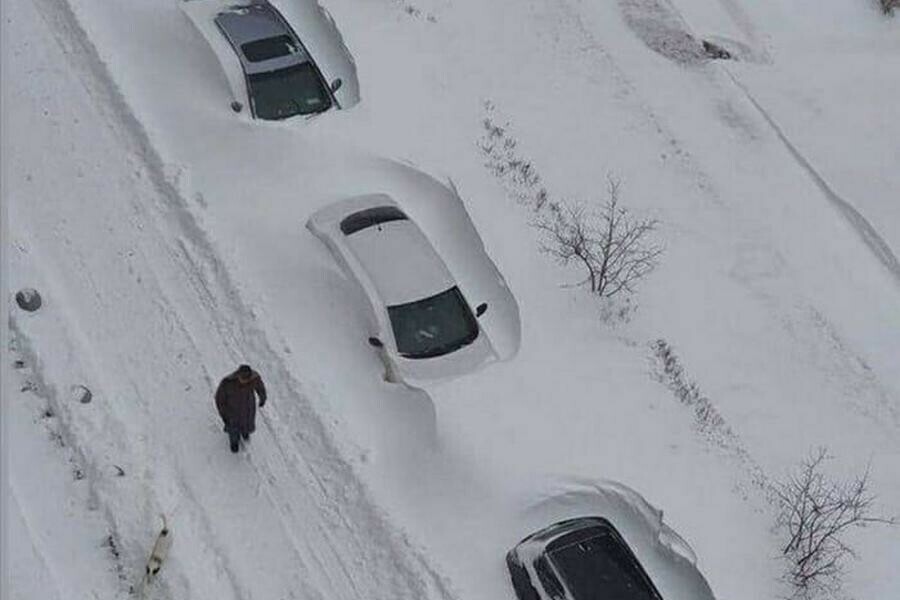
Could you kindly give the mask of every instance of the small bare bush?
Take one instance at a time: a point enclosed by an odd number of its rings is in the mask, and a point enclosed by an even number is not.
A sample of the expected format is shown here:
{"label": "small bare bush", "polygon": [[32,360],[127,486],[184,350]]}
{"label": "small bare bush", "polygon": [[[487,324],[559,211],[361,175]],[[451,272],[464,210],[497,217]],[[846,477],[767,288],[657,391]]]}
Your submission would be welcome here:
{"label": "small bare bush", "polygon": [[880,4],[884,14],[889,15],[893,15],[893,9],[900,7],[900,0],[880,0]]}
{"label": "small bare bush", "polygon": [[546,236],[541,248],[564,265],[574,262],[586,272],[586,278],[576,285],[588,285],[591,292],[605,298],[612,297],[622,292],[632,293],[634,284],[654,269],[663,250],[649,239],[659,223],[654,219],[634,219],[625,208],[619,205],[620,182],[612,178],[608,178],[608,199],[599,213],[587,210],[584,206],[554,203],[550,204],[549,214],[534,224]]}
{"label": "small bare bush", "polygon": [[803,600],[824,597],[835,597],[840,591],[844,565],[848,558],[855,557],[855,551],[844,541],[844,534],[849,530],[875,523],[896,524],[894,519],[871,515],[875,497],[869,491],[869,467],[856,477],[844,480],[833,480],[822,471],[825,463],[830,457],[826,448],[820,448],[804,460],[798,469],[783,482],[775,485],[775,492],[779,507],[777,526],[787,534],[788,540],[781,552],[788,562],[787,582],[792,586],[794,599]]}

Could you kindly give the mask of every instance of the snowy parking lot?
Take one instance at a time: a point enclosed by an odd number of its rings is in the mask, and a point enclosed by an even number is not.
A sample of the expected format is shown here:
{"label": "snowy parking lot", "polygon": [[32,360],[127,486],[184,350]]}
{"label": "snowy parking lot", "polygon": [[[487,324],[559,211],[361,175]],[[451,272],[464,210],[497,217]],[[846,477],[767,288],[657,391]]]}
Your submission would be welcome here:
{"label": "snowy parking lot", "polygon": [[[349,109],[267,123],[236,115],[217,58],[174,1],[10,0],[3,5],[3,162],[7,290],[38,288],[43,307],[29,314],[7,299],[10,332],[2,379],[9,459],[8,586],[13,598],[123,598],[139,581],[162,514],[168,515],[176,539],[160,576],[146,591],[152,598],[513,600],[505,553],[536,528],[531,508],[614,480],[638,491],[691,546],[716,599],[755,600],[787,596],[772,487],[816,447],[828,447],[835,477],[867,469],[878,515],[900,515],[900,204],[900,113],[900,18],[882,16],[873,2],[637,0],[616,1],[320,0],[333,16],[358,70],[361,103]],[[519,304],[522,329],[518,355],[467,376],[418,389],[384,381],[382,362],[369,344],[364,299],[305,223],[317,209],[344,198],[401,189],[398,171],[414,167],[455,185],[472,222]],[[578,285],[580,272],[554,262],[535,223],[551,203],[598,205],[606,200],[608,175],[621,182],[619,199],[634,214],[654,220],[662,257],[625,303],[603,302]],[[858,557],[847,563],[844,589],[851,597],[891,598],[900,591],[898,528],[874,525],[847,536]],[[246,452],[231,455],[212,398],[219,379],[246,361],[263,375],[270,393]],[[702,39],[729,51],[735,60],[713,59],[703,52]],[[72,400],[78,384],[93,391],[90,404]]]}

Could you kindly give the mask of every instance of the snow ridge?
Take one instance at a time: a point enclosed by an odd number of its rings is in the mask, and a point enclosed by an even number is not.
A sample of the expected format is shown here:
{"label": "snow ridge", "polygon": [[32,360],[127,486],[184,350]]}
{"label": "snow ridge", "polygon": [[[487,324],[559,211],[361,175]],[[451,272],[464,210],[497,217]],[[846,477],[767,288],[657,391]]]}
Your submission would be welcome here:
{"label": "snow ridge", "polygon": [[784,132],[782,128],[755,98],[744,85],[730,70],[725,69],[726,73],[768,124],[800,167],[804,169],[828,201],[832,203],[860,237],[863,242],[871,251],[879,262],[886,268],[896,281],[900,284],[900,262],[890,246],[869,221],[850,203],[839,195],[827,182]]}

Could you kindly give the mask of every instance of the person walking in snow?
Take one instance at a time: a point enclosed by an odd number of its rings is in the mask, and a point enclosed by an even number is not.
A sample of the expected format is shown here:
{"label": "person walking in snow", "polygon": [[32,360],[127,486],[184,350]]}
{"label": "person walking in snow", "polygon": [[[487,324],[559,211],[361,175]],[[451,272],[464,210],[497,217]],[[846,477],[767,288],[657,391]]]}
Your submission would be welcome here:
{"label": "person walking in snow", "polygon": [[229,437],[230,448],[232,452],[238,452],[240,439],[247,441],[251,433],[255,432],[256,396],[259,396],[259,408],[263,407],[266,401],[267,394],[262,378],[248,365],[240,365],[237,370],[223,378],[218,387],[215,394],[215,401],[218,412],[223,421],[225,431]]}

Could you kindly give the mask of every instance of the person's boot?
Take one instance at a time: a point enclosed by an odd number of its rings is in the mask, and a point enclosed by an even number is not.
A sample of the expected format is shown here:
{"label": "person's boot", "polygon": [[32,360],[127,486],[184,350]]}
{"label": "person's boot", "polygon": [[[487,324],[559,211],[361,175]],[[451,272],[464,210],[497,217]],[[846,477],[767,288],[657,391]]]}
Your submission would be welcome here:
{"label": "person's boot", "polygon": [[249,440],[250,436],[250,434],[248,433],[244,433],[240,435],[245,442]]}
{"label": "person's boot", "polygon": [[234,432],[230,432],[229,435],[230,448],[232,453],[237,453],[239,450],[239,443],[240,437],[238,433]]}

